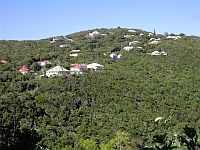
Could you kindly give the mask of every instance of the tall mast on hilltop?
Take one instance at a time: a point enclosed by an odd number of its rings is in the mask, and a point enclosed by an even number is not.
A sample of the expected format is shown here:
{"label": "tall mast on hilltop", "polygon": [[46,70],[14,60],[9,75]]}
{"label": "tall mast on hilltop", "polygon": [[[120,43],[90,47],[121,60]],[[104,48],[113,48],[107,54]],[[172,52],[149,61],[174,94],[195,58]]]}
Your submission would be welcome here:
{"label": "tall mast on hilltop", "polygon": [[156,33],[155,28],[153,34],[156,35]]}

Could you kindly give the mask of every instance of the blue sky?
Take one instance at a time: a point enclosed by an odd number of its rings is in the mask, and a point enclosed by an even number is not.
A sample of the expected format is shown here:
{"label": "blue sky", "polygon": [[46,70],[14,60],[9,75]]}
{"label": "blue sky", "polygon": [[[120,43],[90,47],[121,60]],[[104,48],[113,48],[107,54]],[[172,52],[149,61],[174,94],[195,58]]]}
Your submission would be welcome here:
{"label": "blue sky", "polygon": [[200,0],[0,0],[0,39],[11,40],[39,39],[46,38],[58,35],[65,35],[84,30],[99,28],[115,28],[119,26],[121,27],[142,29],[153,32],[155,27],[156,32],[161,34],[165,32],[172,33],[184,33],[188,35],[193,35],[200,36]]}

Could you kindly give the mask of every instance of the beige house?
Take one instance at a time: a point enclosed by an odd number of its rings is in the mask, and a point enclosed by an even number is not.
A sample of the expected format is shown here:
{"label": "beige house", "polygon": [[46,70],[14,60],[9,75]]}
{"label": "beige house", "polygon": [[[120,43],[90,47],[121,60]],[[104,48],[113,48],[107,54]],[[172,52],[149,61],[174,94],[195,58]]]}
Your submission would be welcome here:
{"label": "beige house", "polygon": [[82,54],[80,50],[73,50],[71,51],[70,52],[70,56],[72,57],[76,57]]}

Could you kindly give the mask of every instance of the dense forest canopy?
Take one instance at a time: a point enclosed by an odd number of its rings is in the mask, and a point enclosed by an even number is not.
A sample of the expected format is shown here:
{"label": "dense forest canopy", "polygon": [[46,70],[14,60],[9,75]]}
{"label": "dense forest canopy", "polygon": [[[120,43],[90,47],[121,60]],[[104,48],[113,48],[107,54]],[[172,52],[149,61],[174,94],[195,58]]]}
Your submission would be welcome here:
{"label": "dense forest canopy", "polygon": [[[0,129],[1,131],[0,142],[1,149],[61,149],[65,150],[70,149],[99,149],[103,150],[122,149],[173,149],[198,149],[200,142],[200,104],[200,37],[188,36],[182,34],[160,35],[136,29],[126,29],[122,28],[112,29],[102,29],[84,31],[64,36],[55,37],[34,41],[0,41],[0,111]],[[103,70],[94,71],[85,69],[82,74],[73,74],[67,73],[66,75],[50,77],[45,76],[44,72],[58,65],[70,70],[71,65],[76,63],[87,64],[94,63],[98,63],[104,66]],[[73,50],[80,50],[82,54],[77,57],[70,57],[69,53]],[[22,74],[18,70],[23,66],[25,66],[34,72]],[[53,64],[42,67],[37,62],[46,60],[50,61]],[[110,57],[111,52],[123,56],[117,60]],[[167,55],[151,55],[153,51],[166,52]],[[127,46],[131,50],[126,50]]]}

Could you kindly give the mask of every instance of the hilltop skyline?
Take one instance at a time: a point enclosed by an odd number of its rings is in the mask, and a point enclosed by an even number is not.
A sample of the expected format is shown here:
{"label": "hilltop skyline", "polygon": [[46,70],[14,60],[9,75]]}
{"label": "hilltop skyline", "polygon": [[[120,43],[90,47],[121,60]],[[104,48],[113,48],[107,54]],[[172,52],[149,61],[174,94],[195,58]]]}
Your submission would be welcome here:
{"label": "hilltop skyline", "polygon": [[60,0],[56,1],[50,0],[52,1],[42,0],[44,1],[34,0],[29,1],[21,0],[16,1],[10,0],[0,0],[0,40],[30,40],[41,39],[59,35],[64,35],[85,30],[99,28],[118,28],[116,27],[141,29],[152,32],[155,28],[156,33],[162,34],[165,32],[178,34],[183,33],[190,35],[200,36],[200,31],[199,27],[200,23],[200,11],[198,7],[200,3],[198,0],[185,1],[177,0],[176,1],[170,0],[166,2],[162,2],[158,0],[147,1],[145,0],[138,1],[124,0],[117,1],[111,0],[108,1],[104,0],[96,0],[95,2],[91,0],[85,0],[84,2],[80,0],[68,1]]}

